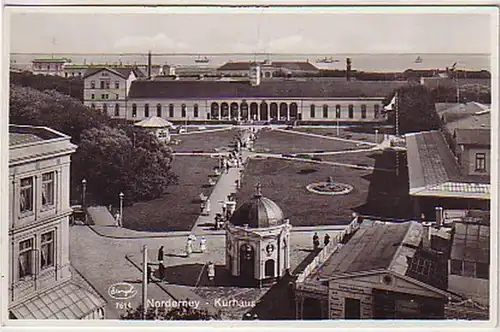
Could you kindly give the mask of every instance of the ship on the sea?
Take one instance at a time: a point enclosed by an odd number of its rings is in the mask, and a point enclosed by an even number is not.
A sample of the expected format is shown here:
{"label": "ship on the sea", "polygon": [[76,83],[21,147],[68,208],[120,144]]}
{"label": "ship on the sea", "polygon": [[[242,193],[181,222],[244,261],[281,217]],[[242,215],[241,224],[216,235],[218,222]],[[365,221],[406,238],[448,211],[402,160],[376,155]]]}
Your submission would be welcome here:
{"label": "ship on the sea", "polygon": [[318,63],[335,63],[339,62],[339,60],[335,59],[334,59],[331,57],[326,57],[319,59],[315,62]]}
{"label": "ship on the sea", "polygon": [[415,63],[422,63],[422,58],[419,56],[418,55],[415,61]]}
{"label": "ship on the sea", "polygon": [[198,57],[199,58],[195,59],[195,63],[209,63],[210,60],[205,56],[206,57],[200,57],[202,56]]}

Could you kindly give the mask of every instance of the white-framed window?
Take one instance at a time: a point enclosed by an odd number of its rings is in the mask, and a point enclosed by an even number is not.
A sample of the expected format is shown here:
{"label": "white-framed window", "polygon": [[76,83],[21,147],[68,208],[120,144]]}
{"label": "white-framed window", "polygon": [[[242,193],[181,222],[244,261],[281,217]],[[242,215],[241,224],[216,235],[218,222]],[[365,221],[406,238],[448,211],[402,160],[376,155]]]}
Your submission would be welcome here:
{"label": "white-framed window", "polygon": [[18,264],[19,262],[18,271],[18,275],[20,280],[24,279],[33,275],[33,256],[34,242],[32,238],[19,242],[19,251]]}
{"label": "white-framed window", "polygon": [[361,117],[362,119],[366,119],[367,115],[367,108],[365,104],[362,104],[361,107]]}
{"label": "white-framed window", "polygon": [[54,172],[50,172],[42,174],[42,205],[43,207],[52,206],[54,205],[55,183],[55,179]]}
{"label": "white-framed window", "polygon": [[91,99],[94,100],[95,98],[95,94],[91,94]]}
{"label": "white-framed window", "polygon": [[20,184],[21,185],[20,190],[20,212],[22,213],[33,212],[34,208],[33,204],[34,202],[33,177],[29,177],[27,178],[21,179]]}
{"label": "white-framed window", "polygon": [[42,269],[54,266],[54,231],[50,231],[41,235],[41,239],[40,246],[41,244],[40,257],[40,265],[41,269]]}
{"label": "white-framed window", "polygon": [[324,105],[323,106],[323,118],[328,118],[328,105],[326,104]]}
{"label": "white-framed window", "polygon": [[310,105],[310,116],[311,118],[315,118],[315,105],[311,104],[313,105]]}
{"label": "white-framed window", "polygon": [[91,89],[95,89],[95,81],[91,81],[91,83],[90,81]]}
{"label": "white-framed window", "polygon": [[484,153],[476,153],[475,160],[475,171],[484,172],[486,171],[486,154]]}
{"label": "white-framed window", "polygon": [[108,81],[105,82],[105,87],[106,89],[110,89],[110,82]]}
{"label": "white-framed window", "polygon": [[187,108],[185,104],[182,104],[181,107],[181,117],[184,117],[182,118],[186,117],[186,108]]}
{"label": "white-framed window", "polygon": [[115,81],[115,89],[119,89],[120,88],[120,84],[119,81]]}

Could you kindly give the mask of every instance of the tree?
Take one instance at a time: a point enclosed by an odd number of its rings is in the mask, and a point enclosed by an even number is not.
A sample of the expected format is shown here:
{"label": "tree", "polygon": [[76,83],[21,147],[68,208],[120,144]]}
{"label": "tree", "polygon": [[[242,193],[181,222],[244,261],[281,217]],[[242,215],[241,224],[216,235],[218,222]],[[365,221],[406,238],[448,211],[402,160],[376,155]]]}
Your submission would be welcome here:
{"label": "tree", "polygon": [[[205,310],[200,309],[196,309],[190,306],[180,306],[177,308],[173,308],[168,310],[164,307],[154,308],[148,308],[146,315],[146,320],[216,320],[221,318],[218,314],[212,314]],[[142,320],[142,304],[137,309],[131,309],[121,316],[120,319],[125,320]]]}
{"label": "tree", "polygon": [[[397,89],[399,97],[399,133],[404,134],[410,132],[414,132],[432,130],[440,129],[440,120],[436,111],[434,99],[429,89],[424,86],[415,84],[411,84]],[[388,120],[395,125],[395,112],[392,112]]]}
{"label": "tree", "polygon": [[176,181],[177,177],[171,172],[172,153],[169,147],[159,141],[155,136],[142,132],[133,132],[130,128],[122,129],[105,126],[100,128],[94,128],[84,131],[79,147],[73,158],[74,171],[73,176],[75,186],[84,178],[87,180],[87,189],[96,203],[106,205],[116,203],[119,192],[125,193],[126,204],[142,200],[148,200],[160,197],[165,193],[168,186]]}
{"label": "tree", "polygon": [[29,72],[15,73],[17,72],[10,72],[10,83],[15,85],[33,88],[42,92],[48,90],[55,90],[62,94],[70,96],[82,102],[83,102],[83,98],[84,82],[82,78],[78,77],[65,78],[57,76],[43,75],[35,75]]}
{"label": "tree", "polygon": [[53,90],[42,92],[29,87],[23,87],[12,85],[10,87],[10,103],[9,105],[10,123],[19,124],[27,124],[44,126],[48,126],[72,137],[72,142],[76,144],[80,141],[80,136],[83,131],[90,128],[99,127],[110,123],[110,118],[106,115],[91,109],[85,106],[73,98]]}

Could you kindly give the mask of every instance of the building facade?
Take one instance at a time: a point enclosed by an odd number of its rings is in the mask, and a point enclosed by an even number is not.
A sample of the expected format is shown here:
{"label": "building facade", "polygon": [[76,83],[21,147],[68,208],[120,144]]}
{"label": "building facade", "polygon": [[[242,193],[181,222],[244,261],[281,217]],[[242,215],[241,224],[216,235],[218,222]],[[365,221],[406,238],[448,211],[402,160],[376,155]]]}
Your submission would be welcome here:
{"label": "building facade", "polygon": [[9,309],[11,318],[24,319],[81,319],[104,318],[105,314],[104,310],[105,302],[99,294],[88,291],[89,285],[76,284],[72,280],[69,253],[69,218],[72,213],[69,203],[70,169],[70,157],[77,147],[70,143],[70,137],[45,127],[11,125],[9,129],[9,234],[10,251],[9,274]]}
{"label": "building facade", "polygon": [[132,82],[143,75],[141,71],[135,68],[129,67],[105,67],[101,68],[91,68],[87,69],[84,75],[84,105],[96,110],[98,110],[117,118],[125,118],[126,114],[128,95]]}
{"label": "building facade", "polygon": [[56,59],[58,58],[53,58],[49,59],[36,59],[32,60],[31,69],[34,75],[38,74],[64,77],[65,73],[64,69],[65,65],[70,64],[71,60],[64,58]]}
{"label": "building facade", "polygon": [[251,68],[257,65],[261,68],[260,72],[260,76],[264,79],[275,77],[281,77],[289,75],[299,75],[307,74],[311,75],[319,73],[319,69],[311,63],[307,61],[305,62],[281,61],[265,61],[261,62],[229,62],[217,68],[217,72],[222,75],[235,76],[249,76],[249,72]]}

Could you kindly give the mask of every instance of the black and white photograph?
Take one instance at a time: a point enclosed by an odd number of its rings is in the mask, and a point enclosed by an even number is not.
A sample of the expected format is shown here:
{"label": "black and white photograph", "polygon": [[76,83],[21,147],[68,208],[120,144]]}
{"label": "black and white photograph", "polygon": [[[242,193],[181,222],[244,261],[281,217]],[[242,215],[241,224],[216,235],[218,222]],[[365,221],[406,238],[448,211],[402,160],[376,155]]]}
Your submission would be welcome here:
{"label": "black and white photograph", "polygon": [[228,321],[232,324],[249,320],[263,322],[318,322],[334,328],[338,323],[361,327],[375,322],[394,327],[409,321],[490,325],[497,317],[497,230],[496,226],[498,98],[498,7],[409,7],[383,6],[275,7],[271,6],[235,7],[166,6],[144,7],[67,7],[5,6],[4,11],[4,91],[5,143],[4,206],[2,229],[2,307],[5,327],[35,320],[101,320],[122,324],[132,321]]}

